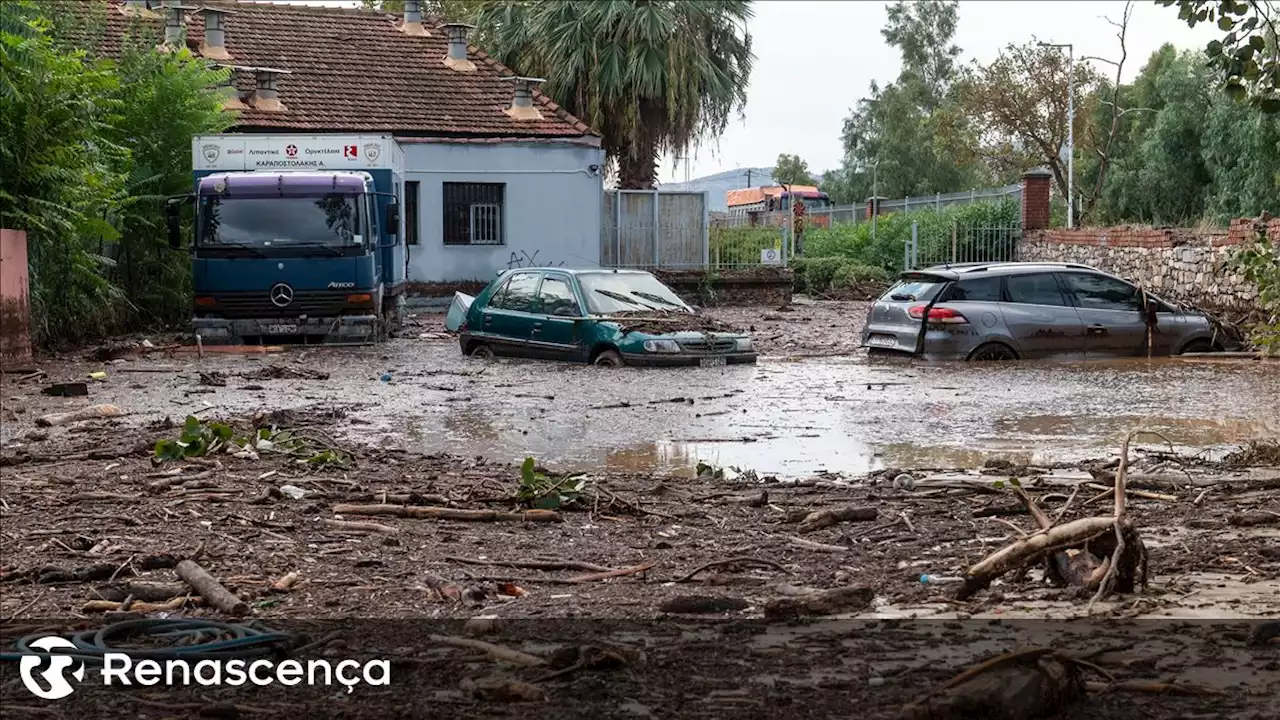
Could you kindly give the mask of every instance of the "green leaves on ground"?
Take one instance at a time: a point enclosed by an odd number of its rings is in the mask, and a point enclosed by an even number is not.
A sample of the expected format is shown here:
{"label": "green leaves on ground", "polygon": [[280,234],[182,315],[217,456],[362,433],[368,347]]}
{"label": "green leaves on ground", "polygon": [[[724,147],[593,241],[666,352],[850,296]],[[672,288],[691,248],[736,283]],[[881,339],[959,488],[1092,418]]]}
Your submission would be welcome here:
{"label": "green leaves on ground", "polygon": [[562,478],[551,477],[537,471],[534,458],[527,457],[521,467],[521,479],[516,494],[516,500],[531,508],[555,510],[582,500],[587,484],[587,478],[582,474],[569,475]]}
{"label": "green leaves on ground", "polygon": [[350,468],[353,459],[351,454],[337,447],[331,441],[314,437],[298,430],[284,429],[260,428],[248,435],[237,434],[231,425],[214,421],[203,421],[195,416],[187,416],[181,434],[177,439],[161,439],[155,446],[155,457],[162,461],[173,461],[219,454],[249,451],[253,453],[283,455],[316,470],[332,467],[343,469]]}

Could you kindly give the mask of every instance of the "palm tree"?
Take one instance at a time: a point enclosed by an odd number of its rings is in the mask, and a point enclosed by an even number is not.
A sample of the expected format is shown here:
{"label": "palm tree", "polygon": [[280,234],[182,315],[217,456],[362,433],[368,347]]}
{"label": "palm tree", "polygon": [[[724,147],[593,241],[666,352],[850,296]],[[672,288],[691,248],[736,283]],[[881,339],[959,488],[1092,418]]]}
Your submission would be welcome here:
{"label": "palm tree", "polygon": [[746,24],[753,15],[750,0],[596,0],[590,3],[567,0],[492,0],[482,5],[474,22],[489,40],[488,50],[503,63],[523,75],[547,78],[543,91],[602,135],[604,148],[617,169],[622,188],[652,188],[655,178],[660,153],[683,153],[722,134],[732,113],[742,111],[754,57]]}

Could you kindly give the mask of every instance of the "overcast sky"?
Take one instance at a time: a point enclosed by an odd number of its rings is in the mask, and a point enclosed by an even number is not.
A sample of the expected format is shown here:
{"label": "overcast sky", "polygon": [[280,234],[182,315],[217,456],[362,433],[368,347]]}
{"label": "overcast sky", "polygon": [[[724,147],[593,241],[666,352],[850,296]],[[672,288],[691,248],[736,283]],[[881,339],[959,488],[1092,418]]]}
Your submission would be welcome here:
{"label": "overcast sky", "polygon": [[[886,2],[873,0],[755,0],[755,16],[750,25],[756,59],[743,120],[734,120],[719,141],[690,154],[688,178],[695,178],[738,167],[772,167],[779,153],[799,154],[816,173],[839,167],[842,151],[839,138],[843,120],[858,100],[866,95],[873,80],[883,84],[895,80],[900,66],[897,50],[886,45],[880,33],[886,19]],[[1049,42],[1074,44],[1077,58],[1091,56],[1119,59],[1119,42],[1103,15],[1119,20],[1123,14],[1124,0],[961,0],[956,43],[963,49],[962,61],[990,62],[1005,45],[1037,39]],[[1168,41],[1181,48],[1201,48],[1217,34],[1215,27],[1202,25],[1192,30],[1177,18],[1177,7],[1163,7],[1150,0],[1136,0],[1129,30],[1125,81],[1132,79],[1153,51]],[[659,181],[684,181],[687,169],[667,159],[660,166]],[[324,5],[327,0],[284,0]],[[1111,76],[1112,66],[1099,64],[1099,69]],[[352,0],[328,0],[336,4],[357,4]]]}

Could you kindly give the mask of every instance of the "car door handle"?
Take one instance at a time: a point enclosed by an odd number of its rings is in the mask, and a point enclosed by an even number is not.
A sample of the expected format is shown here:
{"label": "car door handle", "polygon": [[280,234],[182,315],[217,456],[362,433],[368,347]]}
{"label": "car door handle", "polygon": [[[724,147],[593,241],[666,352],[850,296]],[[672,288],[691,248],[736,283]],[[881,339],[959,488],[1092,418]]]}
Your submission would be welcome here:
{"label": "car door handle", "polygon": [[1086,331],[1089,334],[1105,334],[1106,330],[1106,327],[1102,325],[1092,325],[1087,328]]}
{"label": "car door handle", "polygon": [[542,328],[543,324],[542,322],[535,322],[532,327],[536,330]]}
{"label": "car door handle", "polygon": [[483,317],[483,323],[484,325],[488,325],[490,324],[492,320],[492,316],[486,313]]}

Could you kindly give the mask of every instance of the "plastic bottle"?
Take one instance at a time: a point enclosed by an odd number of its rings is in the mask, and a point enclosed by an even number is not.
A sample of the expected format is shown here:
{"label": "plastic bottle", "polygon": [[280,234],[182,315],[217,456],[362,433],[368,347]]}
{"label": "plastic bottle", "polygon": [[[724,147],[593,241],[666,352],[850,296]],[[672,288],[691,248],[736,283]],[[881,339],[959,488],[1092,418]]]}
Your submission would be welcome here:
{"label": "plastic bottle", "polygon": [[965,578],[957,576],[943,576],[927,574],[923,574],[919,577],[922,584],[948,584],[964,582]]}

